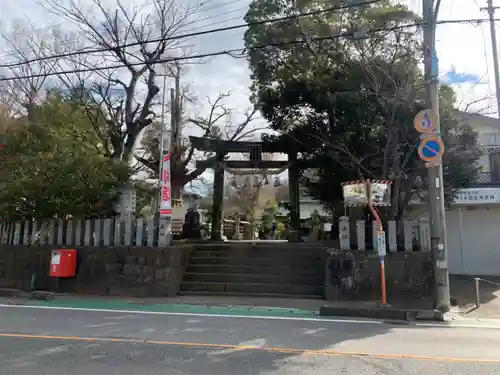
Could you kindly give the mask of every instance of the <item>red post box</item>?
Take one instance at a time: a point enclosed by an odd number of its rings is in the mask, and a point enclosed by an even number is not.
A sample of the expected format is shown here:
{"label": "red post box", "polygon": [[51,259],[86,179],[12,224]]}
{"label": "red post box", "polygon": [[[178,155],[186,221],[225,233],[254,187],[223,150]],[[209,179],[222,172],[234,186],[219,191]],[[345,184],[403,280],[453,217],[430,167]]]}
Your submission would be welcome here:
{"label": "red post box", "polygon": [[77,258],[77,254],[76,249],[60,249],[58,250],[53,250],[51,254],[50,271],[48,276],[57,277],[74,277],[76,273]]}

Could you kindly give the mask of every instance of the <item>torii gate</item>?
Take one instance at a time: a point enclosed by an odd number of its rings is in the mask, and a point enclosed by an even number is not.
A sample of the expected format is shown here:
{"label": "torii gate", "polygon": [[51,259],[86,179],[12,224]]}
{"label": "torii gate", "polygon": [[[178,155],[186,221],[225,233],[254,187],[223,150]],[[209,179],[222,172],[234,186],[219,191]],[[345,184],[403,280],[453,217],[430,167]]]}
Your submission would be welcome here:
{"label": "torii gate", "polygon": [[[288,169],[289,182],[290,228],[290,241],[299,241],[301,236],[299,234],[300,228],[299,186],[298,182],[299,168],[297,156],[297,152],[292,152],[276,143],[268,142],[242,141],[233,141],[204,137],[189,136],[191,144],[195,149],[207,152],[215,152],[215,157],[207,160],[197,161],[197,166],[202,166],[206,168],[211,168],[214,170],[212,223],[211,236],[211,240],[221,240],[222,236],[221,230],[224,184],[224,174],[225,168],[244,169]],[[288,154],[288,160],[262,160],[262,153],[283,153]],[[229,153],[250,153],[250,160],[224,160]]]}

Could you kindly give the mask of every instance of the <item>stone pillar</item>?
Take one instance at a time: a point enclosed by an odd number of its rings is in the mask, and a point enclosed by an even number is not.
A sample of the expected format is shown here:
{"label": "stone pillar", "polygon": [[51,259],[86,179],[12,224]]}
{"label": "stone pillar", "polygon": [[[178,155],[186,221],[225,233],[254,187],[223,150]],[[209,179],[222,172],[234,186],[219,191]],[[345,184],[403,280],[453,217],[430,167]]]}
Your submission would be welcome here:
{"label": "stone pillar", "polygon": [[300,198],[299,193],[298,174],[299,174],[297,162],[297,153],[289,153],[288,156],[289,163],[290,163],[288,171],[289,175],[289,201],[290,219],[289,226],[290,230],[289,237],[289,241],[294,242],[300,241]]}
{"label": "stone pillar", "polygon": [[397,230],[396,221],[389,221],[388,224],[388,247],[390,252],[392,253],[396,253],[397,251]]}
{"label": "stone pillar", "polygon": [[214,170],[213,197],[212,215],[211,222],[211,239],[219,242],[222,238],[221,228],[222,222],[222,216],[224,185],[224,180],[223,155],[219,155],[217,159],[217,163]]}
{"label": "stone pillar", "polygon": [[339,235],[340,249],[343,250],[350,250],[351,246],[350,237],[350,228],[349,219],[347,216],[343,216],[339,218]]}
{"label": "stone pillar", "polygon": [[420,218],[419,221],[419,237],[420,251],[423,252],[430,252],[431,250],[430,235],[430,223],[428,218]]}
{"label": "stone pillar", "polygon": [[404,220],[403,224],[404,240],[404,248],[406,252],[412,252],[413,250],[413,241],[412,226],[412,222],[409,220]]}
{"label": "stone pillar", "polygon": [[233,240],[241,240],[242,238],[240,231],[241,225],[241,219],[238,213],[234,217],[234,233],[232,237]]}
{"label": "stone pillar", "polygon": [[[356,231],[357,247],[358,251],[366,251],[366,225],[365,220],[357,220],[356,223]],[[350,243],[348,246],[350,247]]]}

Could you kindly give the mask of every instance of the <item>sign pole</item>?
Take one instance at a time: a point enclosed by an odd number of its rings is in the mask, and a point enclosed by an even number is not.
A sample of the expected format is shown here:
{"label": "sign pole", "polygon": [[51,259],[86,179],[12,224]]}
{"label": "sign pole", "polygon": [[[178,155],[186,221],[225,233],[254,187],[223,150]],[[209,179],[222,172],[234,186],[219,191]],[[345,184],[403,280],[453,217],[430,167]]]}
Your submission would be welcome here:
{"label": "sign pole", "polygon": [[386,242],[385,231],[384,233],[382,222],[377,212],[372,203],[372,187],[370,179],[365,181],[366,186],[366,190],[367,196],[368,206],[377,223],[377,250],[380,258],[381,296],[381,305],[383,306],[387,305],[386,281],[385,268]]}
{"label": "sign pole", "polygon": [[[443,170],[441,162],[435,165],[431,165],[428,170],[429,213],[431,226],[431,248],[433,260],[435,283],[435,308],[443,312],[449,311],[451,306],[450,301],[449,276],[447,258],[447,250],[445,208],[443,185]],[[436,40],[436,22],[440,1],[428,0],[422,0],[423,11],[424,63],[424,75],[426,85],[425,90],[426,105],[433,112],[435,122],[433,126],[436,130],[437,135],[440,135],[439,105],[439,100],[438,91],[439,87],[438,73],[439,73],[437,56],[435,48]]]}

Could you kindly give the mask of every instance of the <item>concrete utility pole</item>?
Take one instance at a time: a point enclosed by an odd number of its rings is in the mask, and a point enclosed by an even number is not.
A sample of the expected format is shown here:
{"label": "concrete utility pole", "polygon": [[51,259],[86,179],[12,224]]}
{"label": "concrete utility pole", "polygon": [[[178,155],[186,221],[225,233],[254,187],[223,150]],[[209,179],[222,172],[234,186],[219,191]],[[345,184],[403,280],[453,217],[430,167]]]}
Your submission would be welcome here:
{"label": "concrete utility pole", "polygon": [[[431,248],[434,268],[435,288],[435,308],[445,312],[450,310],[450,301],[449,278],[447,260],[447,250],[443,178],[442,163],[437,165],[428,167],[429,206],[431,233]],[[441,131],[439,118],[438,79],[438,63],[435,49],[436,31],[436,22],[441,0],[436,0],[436,5],[433,0],[423,0],[424,42],[424,68],[426,88],[426,106],[435,113],[436,119],[436,135],[440,135]]]}
{"label": "concrete utility pole", "polygon": [[500,119],[500,75],[498,57],[498,50],[497,45],[496,34],[495,17],[494,19],[495,11],[498,7],[493,7],[493,0],[487,0],[487,8],[481,8],[482,11],[486,10],[489,16],[491,37],[492,49],[494,70],[495,84],[496,91],[497,111],[497,115]]}
{"label": "concrete utility pole", "polygon": [[[167,174],[170,175],[170,160],[166,164],[162,159],[171,152],[170,138],[171,132],[167,127],[165,122],[166,108],[166,93],[167,75],[165,71],[163,78],[162,109],[161,116],[161,129],[159,146],[160,150],[160,160],[158,182],[158,204],[157,208],[158,226],[158,246],[167,246],[171,245],[172,239],[172,211],[168,214],[164,213],[162,207],[162,189],[165,188],[164,175],[166,169]],[[170,177],[169,175],[167,186],[168,190],[171,191]]]}

